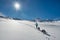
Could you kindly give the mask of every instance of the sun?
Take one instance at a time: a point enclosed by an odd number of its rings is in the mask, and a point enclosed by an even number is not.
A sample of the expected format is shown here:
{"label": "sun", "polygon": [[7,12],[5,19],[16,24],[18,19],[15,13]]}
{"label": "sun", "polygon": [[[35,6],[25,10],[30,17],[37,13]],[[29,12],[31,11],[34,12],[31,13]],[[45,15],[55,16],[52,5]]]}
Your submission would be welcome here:
{"label": "sun", "polygon": [[15,9],[18,10],[22,7],[21,6],[18,2],[15,2],[14,5]]}

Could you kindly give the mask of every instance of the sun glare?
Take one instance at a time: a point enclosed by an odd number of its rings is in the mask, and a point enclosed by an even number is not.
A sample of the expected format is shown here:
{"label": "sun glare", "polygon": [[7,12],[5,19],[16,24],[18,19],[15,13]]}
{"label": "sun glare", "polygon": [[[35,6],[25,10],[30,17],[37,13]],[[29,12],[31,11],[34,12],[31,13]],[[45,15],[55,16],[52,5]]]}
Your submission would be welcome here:
{"label": "sun glare", "polygon": [[22,7],[21,6],[17,1],[15,4],[14,2],[14,6],[16,10],[18,10]]}

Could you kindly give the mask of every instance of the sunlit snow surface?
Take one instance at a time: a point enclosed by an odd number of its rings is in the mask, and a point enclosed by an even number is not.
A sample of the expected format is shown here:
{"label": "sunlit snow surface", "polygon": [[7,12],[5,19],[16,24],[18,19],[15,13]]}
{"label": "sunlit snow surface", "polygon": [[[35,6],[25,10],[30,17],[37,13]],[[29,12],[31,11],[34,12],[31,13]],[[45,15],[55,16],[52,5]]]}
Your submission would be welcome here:
{"label": "sunlit snow surface", "polygon": [[39,22],[39,27],[42,29],[40,30],[44,29],[48,32],[47,33],[51,35],[50,37],[37,30],[35,27],[35,22],[27,21],[28,20],[23,20],[17,21],[19,20],[8,19],[0,18],[0,40],[60,40],[60,22],[59,21],[57,22]]}

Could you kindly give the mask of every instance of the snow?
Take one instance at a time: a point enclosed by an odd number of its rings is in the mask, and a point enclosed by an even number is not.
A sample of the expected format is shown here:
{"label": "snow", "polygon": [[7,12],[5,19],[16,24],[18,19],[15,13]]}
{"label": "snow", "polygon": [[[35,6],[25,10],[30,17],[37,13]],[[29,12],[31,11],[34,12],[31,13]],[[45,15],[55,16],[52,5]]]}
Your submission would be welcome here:
{"label": "snow", "polygon": [[48,36],[39,31],[35,28],[35,22],[33,22],[25,20],[18,20],[8,19],[0,18],[0,40],[60,40],[60,31],[59,33],[60,29],[60,24],[59,26],[60,22],[37,22],[39,23],[39,27],[42,29],[40,30],[45,29],[46,30],[48,34],[53,35],[50,37]]}

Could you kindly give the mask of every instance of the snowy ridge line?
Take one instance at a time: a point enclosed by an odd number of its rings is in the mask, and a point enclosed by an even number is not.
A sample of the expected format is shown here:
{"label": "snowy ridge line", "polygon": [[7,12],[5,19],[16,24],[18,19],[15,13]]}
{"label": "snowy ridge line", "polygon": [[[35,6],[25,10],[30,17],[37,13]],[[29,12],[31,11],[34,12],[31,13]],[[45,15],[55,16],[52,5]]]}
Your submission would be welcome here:
{"label": "snowy ridge line", "polygon": [[[40,22],[42,24],[46,25],[46,26],[60,26],[60,21],[57,21],[55,22],[55,21],[54,22]],[[5,20],[14,20],[14,19],[11,18],[11,19],[9,19],[8,18],[6,19],[6,18],[0,18],[0,21],[5,21]],[[1,20],[1,19],[3,19],[3,20]],[[17,21],[15,20],[15,21]],[[31,21],[31,22],[33,22]],[[19,20],[20,21],[20,20]]]}
{"label": "snowy ridge line", "polygon": [[0,22],[7,22],[12,21],[12,19],[8,19],[0,18]]}

